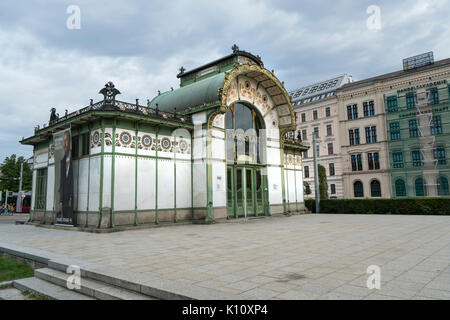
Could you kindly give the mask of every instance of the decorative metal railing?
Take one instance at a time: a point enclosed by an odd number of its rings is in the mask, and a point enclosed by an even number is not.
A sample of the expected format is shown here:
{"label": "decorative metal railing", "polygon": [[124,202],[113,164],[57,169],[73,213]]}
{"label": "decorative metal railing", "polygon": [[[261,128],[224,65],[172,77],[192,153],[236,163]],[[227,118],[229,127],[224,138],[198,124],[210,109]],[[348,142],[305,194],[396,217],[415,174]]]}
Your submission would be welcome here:
{"label": "decorative metal railing", "polygon": [[[91,111],[96,111],[105,110],[109,111],[113,110],[122,111],[129,113],[132,113],[153,118],[165,119],[175,121],[182,123],[187,123],[191,122],[191,117],[187,115],[183,115],[174,113],[166,112],[161,111],[137,104],[128,103],[123,101],[115,100],[108,102],[105,100],[101,100],[103,101],[96,102],[76,111],[65,115],[61,117],[58,117],[51,121],[49,121],[48,126],[52,126]],[[40,128],[38,125],[35,129],[35,133],[47,127],[45,123],[44,126]]]}

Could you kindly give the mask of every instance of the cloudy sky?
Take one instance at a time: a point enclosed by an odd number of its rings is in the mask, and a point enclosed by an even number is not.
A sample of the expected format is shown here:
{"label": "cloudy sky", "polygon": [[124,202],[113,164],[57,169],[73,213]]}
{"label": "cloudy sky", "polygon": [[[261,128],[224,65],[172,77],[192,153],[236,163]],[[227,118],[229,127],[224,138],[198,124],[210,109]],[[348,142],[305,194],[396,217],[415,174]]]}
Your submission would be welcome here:
{"label": "cloudy sky", "polygon": [[[0,160],[13,153],[30,157],[33,147],[19,145],[18,140],[32,135],[34,126],[48,121],[50,108],[55,106],[61,116],[66,108],[70,112],[87,105],[90,99],[99,100],[98,92],[110,79],[122,93],[120,100],[133,102],[137,97],[143,102],[155,96],[158,90],[165,91],[178,85],[176,75],[180,66],[190,69],[230,53],[234,42],[243,50],[261,55],[267,69],[275,69],[275,73],[289,90],[345,73],[352,74],[355,80],[401,69],[402,58],[429,51],[434,51],[435,60],[450,58],[450,1],[440,0],[370,1],[361,0],[307,1],[207,0],[123,1],[1,0],[0,6]],[[367,28],[367,19],[372,15],[366,11],[371,4],[380,7],[381,29]],[[80,7],[80,29],[67,29],[67,21],[71,14],[66,11],[71,4]]]}

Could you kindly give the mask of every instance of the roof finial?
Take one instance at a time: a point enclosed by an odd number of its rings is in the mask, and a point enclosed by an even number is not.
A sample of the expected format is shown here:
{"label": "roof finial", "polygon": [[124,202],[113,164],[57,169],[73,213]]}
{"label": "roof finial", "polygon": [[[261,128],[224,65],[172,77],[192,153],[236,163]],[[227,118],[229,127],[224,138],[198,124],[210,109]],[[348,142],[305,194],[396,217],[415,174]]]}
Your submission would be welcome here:
{"label": "roof finial", "polygon": [[235,53],[239,51],[239,48],[235,43],[232,47],[233,53]]}
{"label": "roof finial", "polygon": [[182,74],[184,73],[186,69],[182,66],[181,67],[179,70],[181,75]]}

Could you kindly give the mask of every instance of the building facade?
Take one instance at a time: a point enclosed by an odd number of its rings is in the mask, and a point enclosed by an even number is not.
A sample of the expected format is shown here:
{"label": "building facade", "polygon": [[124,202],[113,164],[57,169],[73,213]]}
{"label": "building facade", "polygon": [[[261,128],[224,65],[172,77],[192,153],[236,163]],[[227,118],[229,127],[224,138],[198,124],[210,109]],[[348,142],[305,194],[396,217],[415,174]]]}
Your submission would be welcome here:
{"label": "building facade", "polygon": [[[281,82],[265,68],[260,58],[234,47],[232,54],[190,71],[180,68],[180,88],[159,94],[145,106],[135,103],[127,103],[114,99],[120,93],[110,82],[100,91],[104,96],[103,100],[61,117],[52,116],[48,125],[36,127],[34,135],[20,142],[34,147],[33,180],[33,194],[31,206],[31,220],[37,223],[53,224],[63,221],[64,211],[73,211],[72,225],[87,228],[108,228],[149,225],[190,221],[212,221],[250,216],[263,216],[304,211],[303,192],[302,152],[308,149],[297,140],[285,138],[286,132],[295,130],[295,117],[290,98]],[[71,146],[59,137],[56,133],[70,131]],[[56,151],[63,143],[65,152],[64,157]]]}
{"label": "building facade", "polygon": [[388,140],[388,151],[391,168],[391,185],[393,197],[430,197],[449,196],[450,164],[446,157],[450,151],[450,102],[449,98],[450,92],[450,61],[437,61],[433,66],[426,67],[421,70],[413,71],[403,77],[404,83],[403,87],[393,82],[393,90],[384,94]]}
{"label": "building facade", "polygon": [[449,64],[450,58],[412,69],[399,71],[355,82],[342,86],[337,92],[340,121],[340,134],[343,138],[342,143],[344,170],[343,174],[345,198],[387,198],[399,196],[435,196],[446,193],[448,182],[445,155],[446,146],[445,134],[447,119]]}
{"label": "building facade", "polygon": [[[327,172],[328,194],[330,198],[343,198],[344,196],[342,171],[343,172],[341,145],[341,138],[339,132],[339,120],[338,107],[336,95],[336,90],[343,85],[352,81],[352,77],[346,74],[341,76],[325,81],[304,87],[290,92],[297,120],[297,127],[296,136],[301,138],[302,143],[308,146],[312,146],[312,134],[316,133],[316,137],[318,159],[318,163],[324,166]],[[308,183],[311,190],[311,194],[305,196],[308,198],[314,198],[315,192],[313,159],[313,151],[311,147],[310,150],[305,151],[303,157],[303,163],[304,181]]]}

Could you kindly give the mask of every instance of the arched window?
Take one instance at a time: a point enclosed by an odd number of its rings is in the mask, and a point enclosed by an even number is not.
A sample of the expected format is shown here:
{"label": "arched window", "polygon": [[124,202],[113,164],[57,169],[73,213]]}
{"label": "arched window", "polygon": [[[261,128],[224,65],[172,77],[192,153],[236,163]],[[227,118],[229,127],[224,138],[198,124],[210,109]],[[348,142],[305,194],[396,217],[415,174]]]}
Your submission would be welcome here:
{"label": "arched window", "polygon": [[371,196],[374,197],[381,197],[381,186],[379,181],[377,180],[373,180],[370,185],[371,191]]}
{"label": "arched window", "polygon": [[397,179],[395,183],[395,192],[397,197],[402,197],[406,196],[406,187],[405,183],[403,179]]}
{"label": "arched window", "polygon": [[356,181],[354,184],[354,197],[364,197],[363,185],[361,181]]}
{"label": "arched window", "polygon": [[227,162],[254,163],[261,163],[262,152],[259,147],[259,139],[260,130],[263,129],[261,117],[256,111],[245,105],[240,103],[236,103],[229,108],[225,116],[225,124],[227,131],[226,137],[227,151]]}
{"label": "arched window", "polygon": [[422,178],[417,178],[415,181],[415,192],[416,196],[421,197],[425,196],[426,194],[426,188],[424,183],[424,179]]}
{"label": "arched window", "polygon": [[448,196],[449,194],[449,187],[448,180],[446,177],[440,176],[437,180],[437,187],[438,195],[441,196]]}

